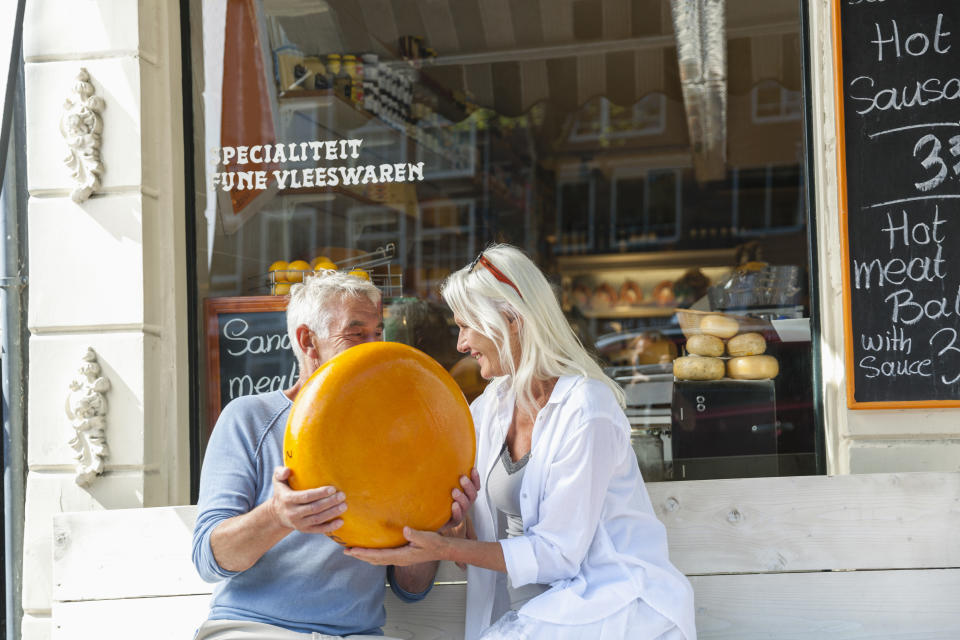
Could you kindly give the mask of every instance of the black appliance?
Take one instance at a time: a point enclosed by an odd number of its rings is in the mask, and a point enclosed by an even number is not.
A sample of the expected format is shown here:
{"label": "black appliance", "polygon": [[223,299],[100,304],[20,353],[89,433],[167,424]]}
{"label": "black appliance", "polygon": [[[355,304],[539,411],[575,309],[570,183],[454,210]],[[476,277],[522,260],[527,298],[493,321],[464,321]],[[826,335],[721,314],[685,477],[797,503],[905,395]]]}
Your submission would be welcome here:
{"label": "black appliance", "polygon": [[775,385],[773,380],[746,381],[725,379],[714,381],[674,381],[671,412],[672,424],[671,448],[672,447],[673,480],[721,478],[763,477],[779,475],[778,435]]}

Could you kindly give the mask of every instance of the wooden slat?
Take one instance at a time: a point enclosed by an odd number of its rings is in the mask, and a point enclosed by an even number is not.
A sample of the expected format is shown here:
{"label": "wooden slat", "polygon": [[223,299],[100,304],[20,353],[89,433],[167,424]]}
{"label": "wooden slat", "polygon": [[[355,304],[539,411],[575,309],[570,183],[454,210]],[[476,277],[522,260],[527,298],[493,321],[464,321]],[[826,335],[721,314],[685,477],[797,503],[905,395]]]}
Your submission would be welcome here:
{"label": "wooden slat", "polygon": [[[57,514],[55,520],[54,601],[70,601],[212,593],[213,585],[203,582],[197,574],[191,560],[192,533],[196,512],[196,506],[184,506]],[[438,572],[436,582],[465,582],[467,575],[453,564],[444,562]]]}
{"label": "wooden slat", "polygon": [[686,574],[742,573],[839,569],[868,569],[960,567],[960,473],[903,473],[695,481],[651,484],[647,486],[659,518],[666,524],[673,563]]}
{"label": "wooden slat", "polygon": [[[960,636],[960,570],[927,570],[923,571],[878,571],[699,576],[692,578],[696,593],[697,624],[699,640],[823,640],[954,640]],[[138,598],[54,604],[54,640],[95,637],[99,640],[126,640],[131,637],[131,621],[146,620],[154,622],[137,626],[137,640],[167,640],[171,638],[188,638],[207,615],[208,596],[183,596],[179,597]],[[384,628],[386,635],[421,640],[461,640],[465,586],[437,586],[424,602],[404,605],[391,595],[387,599],[388,624]]]}
{"label": "wooden slat", "polygon": [[[673,561],[693,578],[700,638],[749,640],[774,637],[779,639],[960,638],[960,535],[960,473],[911,473],[845,476],[720,480],[650,484],[648,488],[659,517],[666,523]],[[207,612],[210,586],[198,579],[189,559],[195,506],[59,514],[54,520],[54,639],[95,637],[105,640],[130,637],[130,620],[159,621],[138,631],[138,638],[188,637]],[[463,572],[448,563],[438,577],[439,584],[424,602],[406,605],[387,595],[388,633],[399,637],[436,640],[461,637],[465,587]],[[858,571],[822,571],[818,569],[870,569]]]}
{"label": "wooden slat", "polygon": [[466,593],[466,584],[458,585],[436,585],[424,600],[416,603],[404,603],[389,592],[386,599],[387,623],[383,629],[385,635],[400,638],[414,638],[418,640],[463,640]]}
{"label": "wooden slat", "polygon": [[960,570],[924,570],[920,571],[871,571],[702,576],[691,578],[695,590],[698,640],[956,640],[960,635]]}
{"label": "wooden slat", "polygon": [[213,586],[201,580],[193,566],[191,558],[192,532],[197,508],[190,506],[146,509],[131,509],[57,514],[54,519],[53,600],[63,601],[193,594],[210,594]]}
{"label": "wooden slat", "polygon": [[[651,484],[647,486],[659,516],[667,526],[672,561],[687,574],[738,573],[832,569],[874,569],[960,566],[960,474],[916,473],[701,481]],[[211,587],[197,577],[189,558],[195,507],[165,508],[58,514],[55,521],[54,599],[67,600],[208,593]],[[464,573],[449,564],[442,569],[437,581],[464,581]],[[132,565],[142,569],[131,575]]]}
{"label": "wooden slat", "polygon": [[189,596],[121,599],[62,603],[53,602],[53,628],[51,640],[77,640],[86,639],[107,640],[166,640],[178,639],[189,640],[209,613],[209,595],[195,595]]}
{"label": "wooden slat", "polygon": [[[53,640],[74,640],[86,638],[101,640],[128,640],[134,636],[139,640],[170,640],[174,638],[189,639],[209,614],[209,595],[155,597],[55,603],[53,611],[54,627]],[[385,603],[388,621],[384,628],[385,635],[420,640],[462,640],[463,632],[466,586],[462,585],[437,585],[425,600],[417,603],[403,603],[388,591]],[[141,625],[135,621],[148,621]]]}

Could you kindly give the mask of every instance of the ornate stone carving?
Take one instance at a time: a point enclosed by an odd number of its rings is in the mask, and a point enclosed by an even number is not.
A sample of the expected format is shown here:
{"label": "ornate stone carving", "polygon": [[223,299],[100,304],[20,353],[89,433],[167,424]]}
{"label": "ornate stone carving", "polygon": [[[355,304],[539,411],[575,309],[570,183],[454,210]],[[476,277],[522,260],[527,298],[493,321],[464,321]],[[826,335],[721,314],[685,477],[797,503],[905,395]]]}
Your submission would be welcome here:
{"label": "ornate stone carving", "polygon": [[76,452],[76,483],[81,486],[88,486],[96,476],[103,472],[104,460],[109,454],[105,435],[107,407],[106,393],[111,387],[110,381],[101,375],[101,370],[96,354],[92,348],[88,348],[76,375],[69,385],[70,391],[67,398],[65,409],[74,431],[74,437],[68,442]]}
{"label": "ornate stone carving", "polygon": [[104,170],[100,158],[101,136],[103,125],[100,113],[105,107],[105,102],[101,97],[93,95],[95,91],[85,68],[81,68],[70,96],[65,101],[60,122],[60,131],[70,150],[64,161],[76,186],[71,193],[71,198],[78,203],[85,201],[90,195],[100,187],[100,177]]}

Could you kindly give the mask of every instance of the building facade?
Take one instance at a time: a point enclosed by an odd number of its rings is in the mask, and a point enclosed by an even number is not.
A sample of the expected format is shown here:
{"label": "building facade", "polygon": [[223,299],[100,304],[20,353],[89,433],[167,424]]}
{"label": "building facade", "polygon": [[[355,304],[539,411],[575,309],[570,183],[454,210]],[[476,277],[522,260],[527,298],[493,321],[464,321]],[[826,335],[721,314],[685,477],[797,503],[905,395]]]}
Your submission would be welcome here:
{"label": "building facade", "polygon": [[[206,225],[211,147],[225,146],[222,135],[210,141],[211,105],[226,98],[223,87],[214,93],[209,78],[211,37],[205,31],[220,3],[105,0],[27,2],[23,31],[29,277],[27,315],[29,342],[27,417],[27,468],[22,566],[22,638],[33,640],[51,638],[52,517],[55,513],[189,504],[208,415],[200,411],[206,399],[199,310],[206,293],[234,290],[216,279],[216,259],[203,249],[220,240],[218,227],[207,238],[197,231]],[[822,472],[837,474],[907,471],[960,472],[960,408],[934,408],[864,410],[848,408],[846,350],[843,308],[845,262],[840,197],[833,4],[821,0],[805,3],[797,37],[807,43],[809,86],[804,134],[812,176],[810,234],[816,268],[810,270],[816,371],[810,379],[822,423]],[[66,100],[92,123],[86,135],[77,135]],[[706,153],[680,161],[705,172],[714,160]],[[680,79],[688,119],[695,98]],[[74,395],[80,390],[101,404],[90,409]],[[660,20],[671,25],[670,2],[662,2]],[[556,261],[576,264],[579,255],[559,253]],[[423,210],[409,221],[428,219]],[[298,3],[274,3],[293,10]],[[573,228],[569,243],[580,243]],[[416,246],[400,252],[416,256]],[[608,229],[614,244],[622,239]]]}

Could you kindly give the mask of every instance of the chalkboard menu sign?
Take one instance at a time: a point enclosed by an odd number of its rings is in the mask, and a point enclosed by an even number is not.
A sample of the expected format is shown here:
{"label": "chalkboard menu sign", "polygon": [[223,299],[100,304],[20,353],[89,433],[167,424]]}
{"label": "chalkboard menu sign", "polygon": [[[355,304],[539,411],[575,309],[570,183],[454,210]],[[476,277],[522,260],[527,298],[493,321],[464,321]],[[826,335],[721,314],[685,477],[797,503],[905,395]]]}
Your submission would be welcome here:
{"label": "chalkboard menu sign", "polygon": [[261,297],[213,298],[205,300],[205,311],[207,334],[208,390],[208,413],[209,425],[212,429],[223,407],[236,397],[290,388],[296,382],[298,374],[297,364],[290,346],[286,323],[287,296],[265,296]]}
{"label": "chalkboard menu sign", "polygon": [[851,408],[876,408],[960,406],[960,3],[955,0],[835,0],[834,39],[836,46],[840,186],[844,244],[844,274],[848,403]]}

